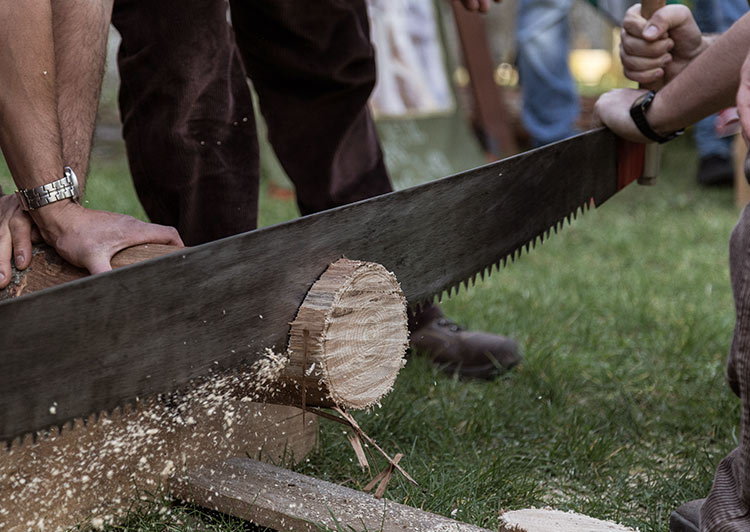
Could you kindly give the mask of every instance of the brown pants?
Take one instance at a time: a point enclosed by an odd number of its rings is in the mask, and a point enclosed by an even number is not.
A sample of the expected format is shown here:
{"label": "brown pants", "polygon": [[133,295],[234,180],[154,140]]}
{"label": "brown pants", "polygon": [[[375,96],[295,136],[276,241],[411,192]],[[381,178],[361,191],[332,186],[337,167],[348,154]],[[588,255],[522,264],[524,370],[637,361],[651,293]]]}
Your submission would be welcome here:
{"label": "brown pants", "polygon": [[227,3],[219,0],[115,0],[113,23],[123,38],[118,57],[121,78],[120,105],[129,162],[138,195],[151,221],[177,227],[185,243],[193,245],[256,228],[259,171],[258,142],[251,98],[246,79],[248,74],[259,97],[260,109],[268,125],[269,140],[295,187],[301,212],[308,214],[391,191],[375,129],[366,104],[375,81],[374,51],[371,44],[364,0],[301,2],[297,0],[231,0],[233,32],[226,19]]}
{"label": "brown pants", "polygon": [[746,205],[732,233],[730,241],[730,275],[736,310],[736,323],[728,360],[727,374],[730,387],[740,397],[742,409],[739,446],[719,463],[712,488],[706,501],[701,510],[701,529],[705,531],[737,532],[750,530],[750,207]]}
{"label": "brown pants", "polygon": [[[230,0],[234,32],[227,22],[227,3],[222,0],[114,0],[113,23],[123,38],[117,58],[121,79],[119,103],[130,168],[138,196],[152,222],[175,226],[188,246],[256,229],[260,167],[256,126],[247,76],[253,81],[273,149],[295,186],[301,214],[309,214],[392,191],[367,102],[375,82],[375,61],[364,0]],[[421,313],[409,315],[412,329],[443,314],[436,305],[423,305]]]}

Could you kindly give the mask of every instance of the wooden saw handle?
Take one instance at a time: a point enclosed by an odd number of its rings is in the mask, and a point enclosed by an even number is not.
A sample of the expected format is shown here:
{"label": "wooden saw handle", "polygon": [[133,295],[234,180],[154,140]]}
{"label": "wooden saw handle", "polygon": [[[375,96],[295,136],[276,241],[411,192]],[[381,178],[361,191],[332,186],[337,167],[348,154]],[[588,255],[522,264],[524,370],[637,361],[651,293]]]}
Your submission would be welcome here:
{"label": "wooden saw handle", "polygon": [[[653,143],[645,146],[645,159],[643,173],[641,177],[638,178],[638,184],[648,186],[654,185],[660,171],[661,149],[661,144]],[[650,19],[657,10],[665,6],[667,0],[642,0],[641,9],[641,13],[644,18]]]}

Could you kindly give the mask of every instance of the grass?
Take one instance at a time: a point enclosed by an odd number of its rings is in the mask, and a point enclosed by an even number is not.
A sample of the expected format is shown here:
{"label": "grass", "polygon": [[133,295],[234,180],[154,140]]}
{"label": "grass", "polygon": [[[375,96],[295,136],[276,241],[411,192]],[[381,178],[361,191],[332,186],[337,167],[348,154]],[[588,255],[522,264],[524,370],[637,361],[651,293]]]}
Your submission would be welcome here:
{"label": "grass", "polygon": [[[694,184],[695,155],[686,137],[667,146],[662,175],[656,188],[631,187],[487,280],[443,303],[446,314],[466,326],[514,336],[524,346],[524,365],[494,382],[466,382],[437,372],[422,360],[411,359],[381,409],[357,415],[360,425],[388,451],[405,453],[402,464],[420,484],[417,489],[396,476],[387,491],[388,498],[492,529],[497,527],[500,511],[535,506],[550,506],[617,521],[644,531],[664,531],[670,510],[685,500],[706,495],[718,461],[736,445],[740,405],[725,383],[724,366],[733,328],[734,315],[727,266],[729,235],[737,214],[730,189],[706,190]],[[353,453],[339,427],[323,421],[320,447],[296,470],[358,489],[371,479],[357,468]],[[90,206],[143,215],[134,199],[120,149],[96,153],[89,188]],[[134,510],[124,524],[111,530],[191,530],[165,522],[160,503]],[[270,197],[265,187],[261,207],[261,224],[273,223],[295,215],[294,202]],[[198,511],[212,531],[244,530],[243,523]],[[192,510],[174,506],[169,516]],[[0,182],[8,184],[7,171]]]}

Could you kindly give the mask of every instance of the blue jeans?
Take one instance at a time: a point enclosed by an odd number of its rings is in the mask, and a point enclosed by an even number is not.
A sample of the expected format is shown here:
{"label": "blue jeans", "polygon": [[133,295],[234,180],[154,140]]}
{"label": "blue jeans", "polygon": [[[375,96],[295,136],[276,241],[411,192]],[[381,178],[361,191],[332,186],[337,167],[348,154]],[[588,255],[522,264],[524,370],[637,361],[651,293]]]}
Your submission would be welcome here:
{"label": "blue jeans", "polygon": [[535,147],[571,136],[577,132],[575,124],[579,114],[579,99],[577,89],[568,66],[569,37],[570,33],[568,19],[573,0],[519,0],[516,26],[517,58],[523,103],[521,114],[522,123],[530,135]]}
{"label": "blue jeans", "polygon": [[[725,31],[738,19],[748,11],[748,5],[746,0],[695,0],[693,15],[703,33],[721,33]],[[715,123],[716,115],[712,115],[695,124],[693,134],[696,147],[700,158],[712,156],[719,156],[731,159],[731,137],[719,138],[715,132]]]}

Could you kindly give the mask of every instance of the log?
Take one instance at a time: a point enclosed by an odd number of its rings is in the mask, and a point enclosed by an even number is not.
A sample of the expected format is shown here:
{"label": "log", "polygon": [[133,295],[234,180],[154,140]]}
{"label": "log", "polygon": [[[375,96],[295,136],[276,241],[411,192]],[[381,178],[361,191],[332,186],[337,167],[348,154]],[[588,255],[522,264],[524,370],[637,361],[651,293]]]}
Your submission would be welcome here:
{"label": "log", "polygon": [[[395,276],[380,265],[345,259],[341,259],[331,265],[313,285],[301,306],[291,327],[287,353],[280,355],[270,352],[271,360],[266,357],[237,376],[237,397],[247,397],[255,401],[306,407],[328,407],[339,406],[352,409],[361,409],[373,406],[392,388],[399,370],[403,367],[408,343],[408,329],[405,299]],[[12,283],[0,293],[0,300],[17,297],[87,276],[87,272],[66,262],[49,246],[35,246],[31,264],[25,271],[14,270]],[[179,251],[175,246],[148,244],[125,249],[112,258],[112,267],[116,268]]]}
{"label": "log", "polygon": [[289,362],[282,377],[289,383],[287,389],[305,398],[305,405],[340,406],[352,409],[363,409],[377,404],[391,389],[398,373],[405,363],[405,356],[408,345],[408,329],[406,300],[394,275],[378,264],[344,259],[331,264],[311,288],[291,325],[288,347]]}
{"label": "log", "polygon": [[635,530],[613,522],[598,519],[573,512],[565,512],[549,508],[535,509],[531,508],[505,512],[502,516],[502,521],[500,532],[636,532]]}
{"label": "log", "polygon": [[246,458],[232,458],[188,473],[185,482],[175,485],[173,493],[180,498],[214,510],[250,521],[261,526],[288,532],[315,532],[324,528],[332,530],[395,532],[490,532],[486,529],[463,523],[385,499],[378,499],[368,494]]}
{"label": "log", "polygon": [[[38,245],[33,247],[31,264],[24,270],[12,269],[11,282],[8,286],[0,291],[0,301],[17,297],[88,276],[88,272],[72,265],[60,257],[52,247],[45,245]],[[113,268],[117,268],[145,260],[161,256],[181,250],[176,246],[172,246],[156,244],[146,244],[128,248],[119,252],[113,257],[111,264]]]}

